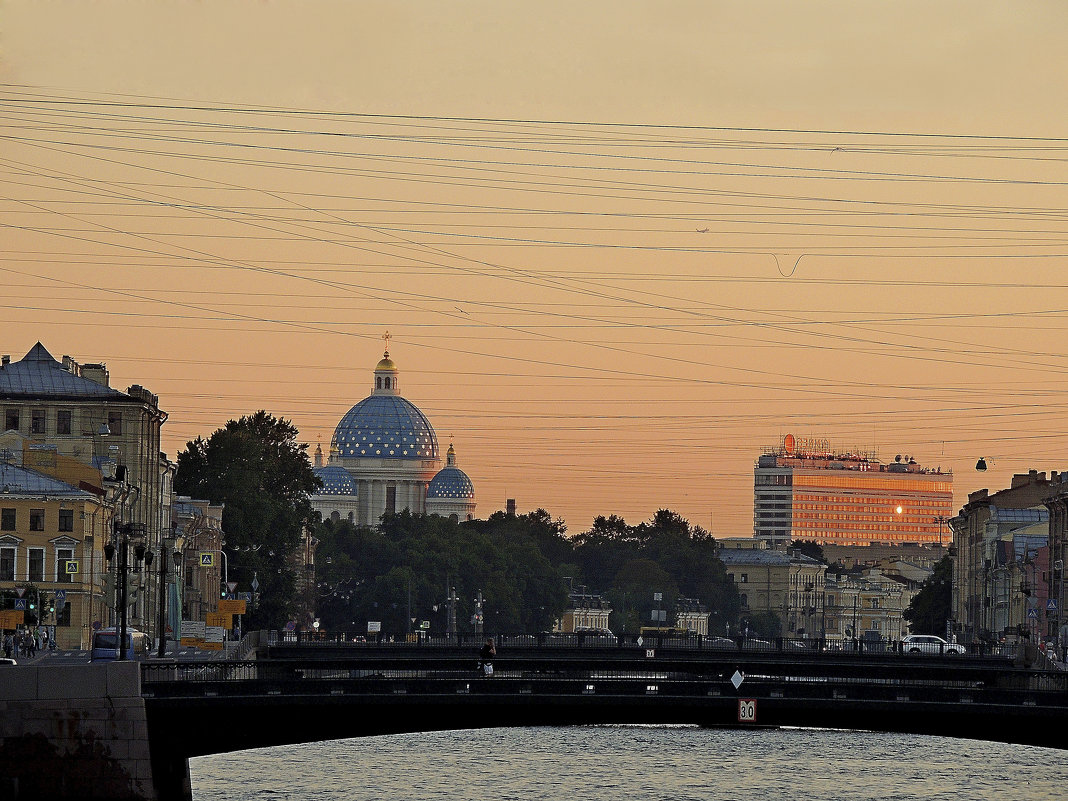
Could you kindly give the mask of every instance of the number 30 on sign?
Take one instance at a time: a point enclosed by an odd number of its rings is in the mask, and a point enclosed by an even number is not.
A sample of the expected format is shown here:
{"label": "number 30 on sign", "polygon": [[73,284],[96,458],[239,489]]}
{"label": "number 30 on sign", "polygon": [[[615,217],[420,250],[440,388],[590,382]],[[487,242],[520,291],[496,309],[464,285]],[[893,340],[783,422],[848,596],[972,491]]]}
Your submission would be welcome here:
{"label": "number 30 on sign", "polygon": [[756,720],[756,699],[739,699],[738,706],[738,721],[742,723],[754,723]]}

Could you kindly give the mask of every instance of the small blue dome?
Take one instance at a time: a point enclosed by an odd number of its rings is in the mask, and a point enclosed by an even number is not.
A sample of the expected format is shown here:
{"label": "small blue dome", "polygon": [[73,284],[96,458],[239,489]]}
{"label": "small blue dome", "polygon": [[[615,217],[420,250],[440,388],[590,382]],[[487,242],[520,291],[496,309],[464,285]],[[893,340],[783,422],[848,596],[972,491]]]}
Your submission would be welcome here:
{"label": "small blue dome", "polygon": [[475,495],[473,484],[467,475],[459,467],[449,466],[439,471],[429,483],[427,491],[427,498],[448,499],[473,499]]}
{"label": "small blue dome", "polygon": [[359,492],[356,483],[345,469],[337,465],[329,465],[312,469],[315,474],[323,483],[323,487],[317,494],[324,495],[356,496]]}
{"label": "small blue dome", "polygon": [[430,422],[416,406],[399,395],[374,394],[357,403],[340,421],[335,431],[334,442],[341,457],[357,457],[407,459],[438,459],[438,444],[436,434]]}

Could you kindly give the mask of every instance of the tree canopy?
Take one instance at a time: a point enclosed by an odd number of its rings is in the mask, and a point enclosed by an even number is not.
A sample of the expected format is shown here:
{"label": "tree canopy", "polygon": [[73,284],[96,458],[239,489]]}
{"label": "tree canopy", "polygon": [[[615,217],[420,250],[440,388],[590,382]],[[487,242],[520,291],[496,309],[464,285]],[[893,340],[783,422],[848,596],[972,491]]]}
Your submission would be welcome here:
{"label": "tree canopy", "polygon": [[[616,632],[635,631],[642,625],[673,625],[680,597],[699,600],[711,613],[709,630],[725,630],[726,621],[734,620],[739,609],[739,599],[734,585],[727,577],[725,567],[716,555],[716,545],[711,535],[699,526],[692,526],[677,513],[661,509],[647,522],[630,527],[621,517],[596,517],[591,528],[574,539],[574,559],[579,568],[578,582],[607,595],[613,607],[611,625]],[[663,621],[653,619],[653,609],[667,613]]]}
{"label": "tree canopy", "polygon": [[471,631],[477,593],[482,592],[484,621],[486,631],[529,632],[547,631],[566,608],[568,590],[586,586],[587,591],[604,596],[613,609],[610,624],[614,630],[636,632],[641,625],[650,625],[653,607],[666,611],[665,625],[673,625],[679,596],[698,599],[711,611],[713,623],[735,619],[739,597],[716,556],[714,539],[673,512],[662,510],[649,522],[630,527],[620,517],[597,518],[591,530],[573,539],[566,538],[564,524],[541,509],[519,516],[496,513],[488,519],[457,523],[438,517],[404,513],[385,516],[379,529],[362,528],[343,521],[324,520],[318,532],[317,568],[320,618],[326,628],[357,629],[371,621],[380,622],[383,631],[404,632],[426,620],[435,632],[445,631],[447,591],[454,586],[458,597],[457,626],[460,631]]}
{"label": "tree canopy", "polygon": [[951,556],[947,554],[935,566],[932,575],[926,580],[903,613],[903,617],[909,622],[912,632],[920,634],[944,634],[946,629],[946,621],[952,617],[952,582],[953,562]]}
{"label": "tree canopy", "polygon": [[541,549],[553,550],[553,526],[543,509],[524,517],[493,516],[490,520],[459,523],[437,516],[413,515],[408,511],[384,517],[378,529],[355,526],[345,521],[324,520],[318,532],[319,545],[316,552],[320,619],[325,627],[353,630],[370,621],[380,622],[383,631],[402,633],[426,620],[438,634],[446,630],[446,601],[451,588],[456,590],[458,630],[470,632],[478,593],[482,593],[485,628],[494,631],[540,631],[549,629],[566,604],[566,593],[557,572]]}
{"label": "tree canopy", "polygon": [[254,574],[259,582],[259,602],[246,619],[246,627],[280,627],[291,617],[295,602],[295,567],[291,558],[301,542],[302,533],[316,521],[308,496],[320,486],[306,454],[307,445],[297,443],[297,429],[289,422],[262,411],[229,422],[206,439],[199,437],[187,444],[187,449],[178,454],[175,493],[224,505],[222,524],[227,545],[229,579],[249,591]]}

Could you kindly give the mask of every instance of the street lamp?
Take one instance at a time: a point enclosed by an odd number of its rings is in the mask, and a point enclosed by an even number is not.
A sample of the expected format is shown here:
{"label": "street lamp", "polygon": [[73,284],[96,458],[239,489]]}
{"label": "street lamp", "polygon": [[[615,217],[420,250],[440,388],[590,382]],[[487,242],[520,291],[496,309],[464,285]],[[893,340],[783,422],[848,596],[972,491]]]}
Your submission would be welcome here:
{"label": "street lamp", "polygon": [[[122,522],[124,508],[127,502],[137,498],[139,494],[139,487],[126,483],[126,469],[120,466],[116,473],[116,478],[105,482],[108,486],[108,493],[113,503],[112,540],[104,548],[106,560],[110,563],[118,549],[118,559],[115,566],[116,610],[119,626],[116,660],[126,659],[126,641],[128,614],[128,597],[129,551],[132,537],[134,533],[134,524]],[[142,538],[135,545],[135,564],[145,559],[148,555]]]}
{"label": "street lamp", "polygon": [[[185,536],[178,532],[176,524],[172,532],[172,536],[164,538],[161,546],[159,570],[160,581],[159,594],[159,635],[158,658],[164,658],[166,651],[167,625],[167,607],[168,577],[172,574],[168,565],[168,554],[172,554],[175,572],[172,580],[177,583],[177,569],[180,565],[185,544]],[[173,629],[174,633],[178,634],[177,629]]]}
{"label": "street lamp", "polygon": [[1057,624],[1057,636],[1058,650],[1063,658],[1064,655],[1063,618],[1063,613],[1062,608],[1064,592],[1064,565],[1062,560],[1055,560],[1054,567],[1058,575]]}

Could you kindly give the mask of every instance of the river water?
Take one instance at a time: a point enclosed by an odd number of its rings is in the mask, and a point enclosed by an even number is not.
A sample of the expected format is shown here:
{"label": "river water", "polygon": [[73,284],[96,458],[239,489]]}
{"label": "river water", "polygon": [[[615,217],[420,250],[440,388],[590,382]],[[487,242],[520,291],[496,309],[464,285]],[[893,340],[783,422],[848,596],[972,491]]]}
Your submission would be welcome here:
{"label": "river water", "polygon": [[922,801],[1061,801],[1068,796],[1068,760],[1064,751],[979,741],[894,734],[818,730],[708,729],[686,726],[593,726],[436,732],[342,740],[208,756],[190,760],[194,801],[359,801],[377,799],[400,801],[676,801],[719,799],[726,801],[793,801],[815,799]]}

